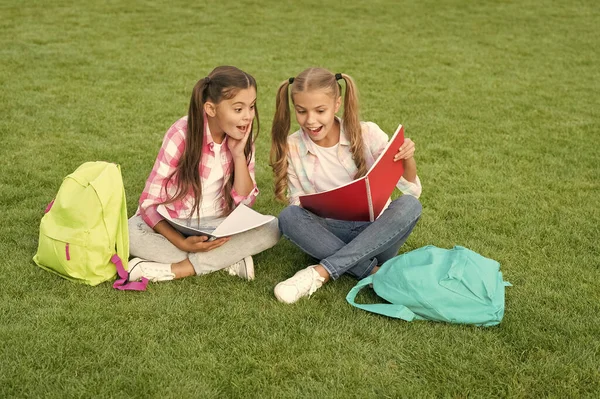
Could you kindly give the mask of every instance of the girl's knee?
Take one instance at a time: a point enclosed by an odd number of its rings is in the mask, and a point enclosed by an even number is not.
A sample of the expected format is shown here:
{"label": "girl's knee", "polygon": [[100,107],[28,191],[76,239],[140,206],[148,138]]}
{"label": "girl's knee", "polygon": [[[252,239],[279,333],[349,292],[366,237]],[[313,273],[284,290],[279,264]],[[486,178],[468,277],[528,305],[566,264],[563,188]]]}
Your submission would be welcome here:
{"label": "girl's knee", "polygon": [[304,209],[298,206],[294,205],[290,205],[282,210],[278,217],[279,221],[279,229],[283,235],[287,230],[292,228],[295,223],[297,223],[298,218],[302,216],[304,212]]}
{"label": "girl's knee", "polygon": [[418,198],[415,197],[411,195],[405,195],[407,203],[414,214],[420,216],[422,211],[422,205]]}
{"label": "girl's knee", "polygon": [[[242,233],[238,239],[236,235],[231,237],[242,241],[236,241],[236,245],[251,245],[253,253],[258,253],[270,248],[277,244],[281,236],[279,225],[277,218],[273,218],[270,222],[250,231]],[[230,245],[229,243],[224,245]]]}
{"label": "girl's knee", "polygon": [[415,197],[411,195],[404,195],[399,198],[395,200],[390,204],[390,208],[395,209],[400,215],[408,216],[412,219],[416,219],[420,217],[422,210],[422,206],[419,200]]}
{"label": "girl's knee", "polygon": [[276,244],[279,240],[281,236],[279,220],[276,218],[270,222],[266,225],[267,235],[269,238],[269,240],[267,248],[270,248]]}

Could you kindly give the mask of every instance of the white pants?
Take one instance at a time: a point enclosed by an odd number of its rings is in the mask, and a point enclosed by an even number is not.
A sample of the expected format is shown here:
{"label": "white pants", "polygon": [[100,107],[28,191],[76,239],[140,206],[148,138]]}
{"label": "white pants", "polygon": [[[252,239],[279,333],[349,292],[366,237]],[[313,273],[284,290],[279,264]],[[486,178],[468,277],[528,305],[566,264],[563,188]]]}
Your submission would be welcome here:
{"label": "white pants", "polygon": [[179,249],[162,235],[156,232],[146,224],[140,216],[136,215],[129,219],[130,254],[150,261],[170,264],[179,262],[188,258],[192,264],[197,275],[207,274],[227,267],[247,256],[254,255],[274,246],[278,242],[280,235],[277,219],[257,228],[231,236],[230,240],[223,245],[207,252],[188,253]]}

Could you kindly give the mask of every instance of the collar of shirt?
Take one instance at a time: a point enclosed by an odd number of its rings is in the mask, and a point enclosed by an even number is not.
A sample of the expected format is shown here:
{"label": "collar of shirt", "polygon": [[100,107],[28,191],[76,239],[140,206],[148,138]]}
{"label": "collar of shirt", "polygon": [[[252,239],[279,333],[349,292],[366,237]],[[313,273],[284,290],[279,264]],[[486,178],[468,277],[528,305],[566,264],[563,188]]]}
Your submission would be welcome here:
{"label": "collar of shirt", "polygon": [[[298,148],[300,157],[304,166],[303,169],[307,179],[313,187],[316,186],[314,179],[315,170],[321,166],[318,158],[314,149],[316,145],[304,131],[303,129],[300,129],[300,135],[301,139]],[[343,129],[342,120],[336,116],[336,120],[340,123],[340,140],[337,152],[339,161],[342,166],[350,176],[355,176],[357,169],[350,151],[350,142]],[[309,152],[313,157],[305,157]],[[308,158],[312,158],[311,162]]]}

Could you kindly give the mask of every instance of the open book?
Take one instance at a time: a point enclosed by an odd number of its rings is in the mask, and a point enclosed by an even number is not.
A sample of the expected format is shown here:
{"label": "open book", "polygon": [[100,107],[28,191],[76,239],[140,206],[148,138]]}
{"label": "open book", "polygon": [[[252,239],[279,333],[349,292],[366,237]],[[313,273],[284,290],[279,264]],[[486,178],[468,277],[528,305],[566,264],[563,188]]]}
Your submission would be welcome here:
{"label": "open book", "polygon": [[199,235],[208,236],[210,241],[218,238],[225,237],[247,231],[265,224],[275,219],[275,216],[264,215],[243,204],[239,204],[217,227],[208,227],[193,225],[190,219],[175,219],[171,218],[167,210],[162,204],[157,207],[158,213],[163,216],[168,223],[177,230],[186,236]]}
{"label": "open book", "polygon": [[299,197],[301,206],[319,216],[341,220],[360,221],[374,221],[383,210],[393,191],[396,184],[404,172],[404,165],[402,161],[394,162],[393,158],[404,141],[404,127],[400,124],[385,148],[366,174],[366,175],[345,185],[326,191],[314,194],[308,194]]}

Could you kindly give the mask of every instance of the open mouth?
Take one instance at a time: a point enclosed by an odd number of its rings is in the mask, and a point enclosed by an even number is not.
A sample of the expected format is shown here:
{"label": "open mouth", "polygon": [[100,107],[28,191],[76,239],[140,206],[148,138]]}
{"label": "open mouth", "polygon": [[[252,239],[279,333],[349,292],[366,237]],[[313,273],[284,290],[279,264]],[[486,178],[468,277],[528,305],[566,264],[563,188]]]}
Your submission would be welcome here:
{"label": "open mouth", "polygon": [[249,129],[250,127],[249,123],[248,125],[238,126],[236,126],[238,130],[242,132],[242,133],[246,133]]}
{"label": "open mouth", "polygon": [[323,127],[324,126],[321,126],[317,128],[307,128],[308,132],[313,135],[317,135],[318,134],[322,131]]}

